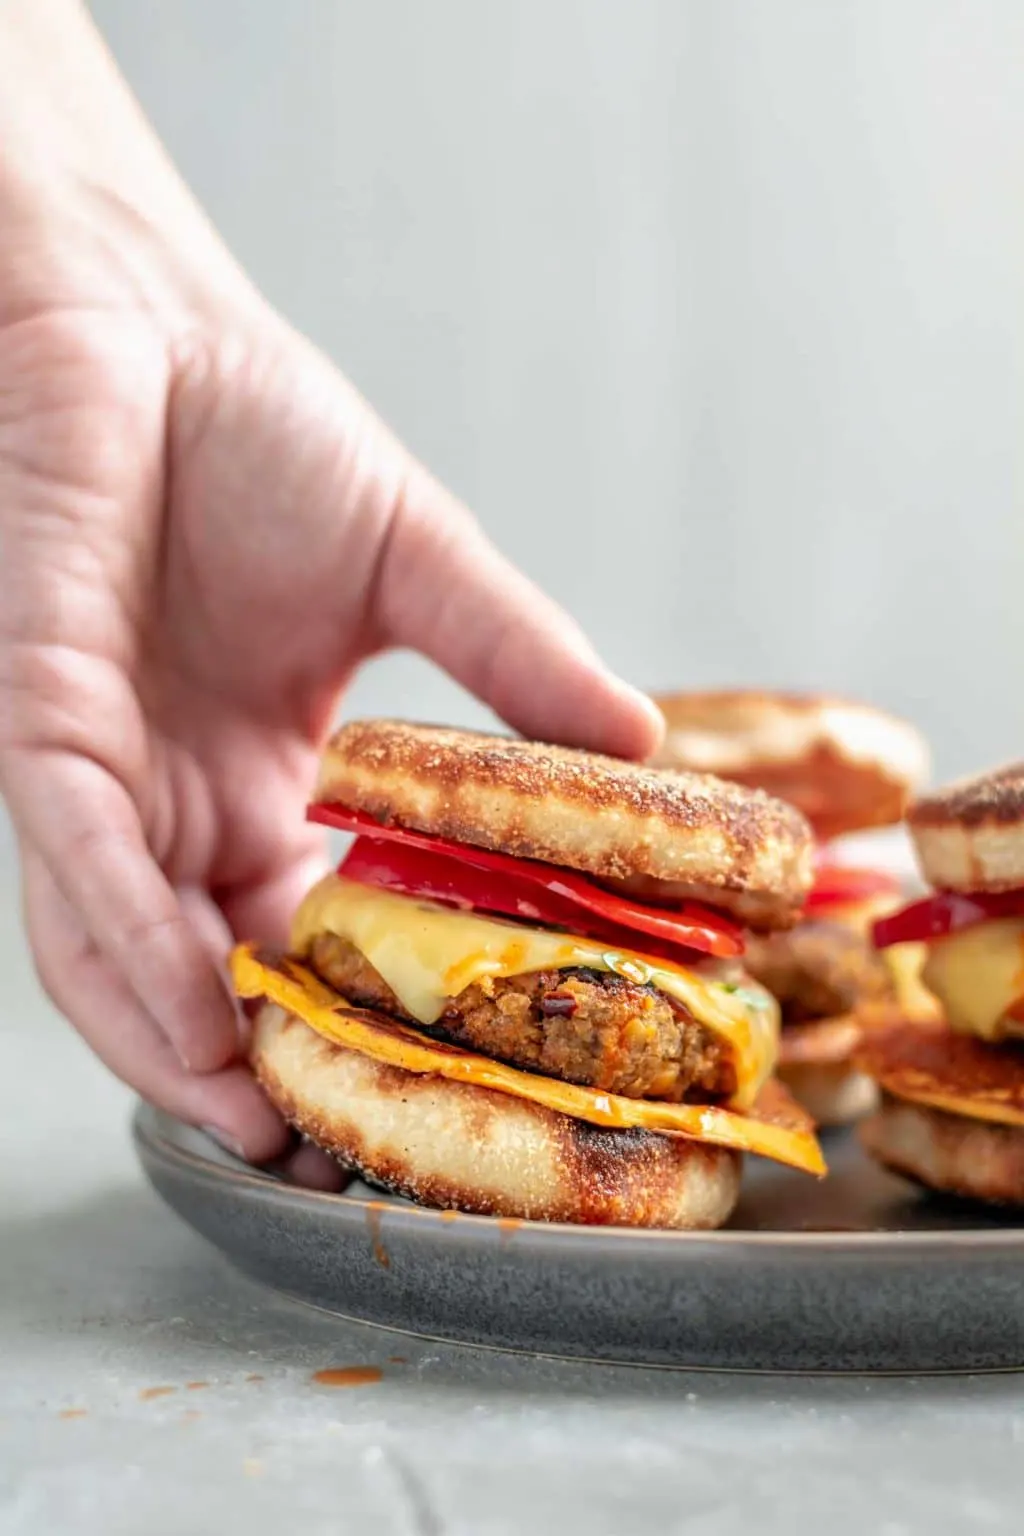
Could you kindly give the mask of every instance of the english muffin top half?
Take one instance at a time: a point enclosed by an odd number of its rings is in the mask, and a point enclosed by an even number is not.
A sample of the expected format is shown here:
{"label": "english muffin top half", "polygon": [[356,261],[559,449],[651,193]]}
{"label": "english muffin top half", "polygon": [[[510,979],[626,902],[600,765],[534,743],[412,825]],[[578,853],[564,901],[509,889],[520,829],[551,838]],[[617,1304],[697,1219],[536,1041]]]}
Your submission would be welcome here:
{"label": "english muffin top half", "polygon": [[443,839],[576,870],[641,899],[665,902],[699,899],[756,928],[786,927],[796,919],[812,880],[813,835],[800,812],[767,794],[702,774],[661,769],[533,742],[386,719],[347,724],[332,738],[324,755],[315,797],[322,802],[338,802],[377,821]]}

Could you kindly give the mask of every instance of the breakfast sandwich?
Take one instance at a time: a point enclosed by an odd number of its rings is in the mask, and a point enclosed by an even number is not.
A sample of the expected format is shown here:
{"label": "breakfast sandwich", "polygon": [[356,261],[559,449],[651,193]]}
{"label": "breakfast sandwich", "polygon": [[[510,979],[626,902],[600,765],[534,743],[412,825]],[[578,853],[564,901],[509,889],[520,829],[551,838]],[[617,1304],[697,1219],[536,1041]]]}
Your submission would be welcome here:
{"label": "breakfast sandwich", "polygon": [[780,1001],[783,1025],[779,1074],[820,1125],[851,1122],[872,1108],[877,1097],[872,1081],[851,1064],[867,1019],[878,1009],[899,1006],[907,1016],[927,1015],[934,1010],[919,981],[921,947],[900,947],[880,956],[871,946],[871,924],[904,900],[902,873],[877,854],[869,865],[856,861],[861,835],[899,823],[912,794],[928,773],[928,749],[914,726],[869,705],[818,695],[737,690],[675,694],[655,699],[666,719],[666,737],[657,763],[669,767],[708,772],[773,794],[796,806],[811,824],[817,841],[815,878],[803,920],[790,930],[749,937],[746,954],[747,969]]}
{"label": "breakfast sandwich", "polygon": [[919,800],[909,810],[908,823],[921,869],[935,893],[878,922],[874,936],[879,947],[912,942],[927,946],[922,978],[942,1007],[942,1020],[927,1027],[901,1020],[866,1037],[858,1062],[878,1083],[883,1094],[880,1110],[860,1128],[864,1145],[882,1164],[933,1189],[996,1203],[1024,1204],[1024,763],[965,780]]}
{"label": "breakfast sandwich", "polygon": [[276,956],[240,946],[231,961],[237,993],[257,1002],[251,1052],[254,1069],[272,1101],[301,1132],[373,1183],[431,1206],[519,1218],[674,1228],[713,1228],[729,1217],[746,1151],[819,1173],[824,1169],[809,1119],[773,1078],[780,1030],[777,1002],[743,969],[744,930],[769,931],[795,922],[812,878],[812,836],[800,813],[758,791],[532,742],[391,721],[346,724],[327,746],[310,819],[355,836],[338,869],[311,890],[296,914],[288,953]]}

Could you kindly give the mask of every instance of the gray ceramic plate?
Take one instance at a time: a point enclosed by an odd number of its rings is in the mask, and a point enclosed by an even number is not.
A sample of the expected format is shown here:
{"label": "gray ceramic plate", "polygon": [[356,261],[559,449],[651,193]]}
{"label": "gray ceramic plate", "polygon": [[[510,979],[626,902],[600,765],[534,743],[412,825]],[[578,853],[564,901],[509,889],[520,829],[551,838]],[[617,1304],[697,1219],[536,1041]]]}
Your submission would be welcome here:
{"label": "gray ceramic plate", "polygon": [[168,1204],[248,1275],[304,1302],[353,1318],[420,1335],[520,1351],[662,1366],[773,1371],[967,1371],[1024,1366],[1024,1227],[984,1212],[924,1197],[867,1163],[850,1137],[833,1140],[827,1150],[833,1174],[825,1184],[759,1161],[749,1163],[744,1199],[728,1230],[710,1234],[682,1234],[508,1222],[428,1211],[354,1185],[342,1196],[306,1192],[235,1162],[201,1134],[149,1108],[139,1108],[135,1124],[136,1143],[147,1175]]}

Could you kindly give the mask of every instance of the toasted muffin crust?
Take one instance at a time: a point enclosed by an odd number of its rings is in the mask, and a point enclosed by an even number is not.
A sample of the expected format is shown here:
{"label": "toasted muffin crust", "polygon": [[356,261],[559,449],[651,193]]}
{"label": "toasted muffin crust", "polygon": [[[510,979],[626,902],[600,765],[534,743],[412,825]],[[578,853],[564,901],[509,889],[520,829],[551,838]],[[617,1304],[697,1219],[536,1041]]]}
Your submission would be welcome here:
{"label": "toasted muffin crust", "polygon": [[923,786],[929,771],[929,749],[915,726],[873,706],[827,695],[749,690],[722,690],[662,695],[654,698],[666,720],[666,738],[654,762],[671,768],[711,772],[745,785],[759,787],[795,805],[810,821],[818,837],[825,841],[845,833],[893,824],[901,820],[911,795]]}
{"label": "toasted muffin crust", "polygon": [[858,1133],[867,1152],[890,1170],[932,1190],[991,1204],[1011,1206],[1024,1205],[1024,1128],[974,1120],[927,1106],[885,1096],[877,1113],[863,1122]]}
{"label": "toasted muffin crust", "polygon": [[698,899],[714,903],[755,928],[786,926],[795,919],[812,880],[810,828],[797,811],[763,793],[703,775],[671,772],[545,744],[395,721],[373,720],[350,723],[339,731],[324,752],[316,799],[365,813],[385,825],[402,826],[434,836],[578,870],[604,881],[671,899]]}
{"label": "toasted muffin crust", "polygon": [[402,1071],[327,1040],[274,1004],[264,1004],[255,1021],[251,1056],[256,1073],[269,1097],[287,1119],[314,1142],[375,1183],[425,1205],[479,1214],[576,1223],[687,1229],[718,1227],[730,1214],[738,1193],[742,1156],[731,1150],[641,1130],[604,1130],[540,1106],[474,1085]]}
{"label": "toasted muffin crust", "polygon": [[917,800],[908,811],[908,824],[924,877],[937,888],[962,892],[999,892],[1024,886],[1024,763],[1014,763],[999,769],[963,779]]}

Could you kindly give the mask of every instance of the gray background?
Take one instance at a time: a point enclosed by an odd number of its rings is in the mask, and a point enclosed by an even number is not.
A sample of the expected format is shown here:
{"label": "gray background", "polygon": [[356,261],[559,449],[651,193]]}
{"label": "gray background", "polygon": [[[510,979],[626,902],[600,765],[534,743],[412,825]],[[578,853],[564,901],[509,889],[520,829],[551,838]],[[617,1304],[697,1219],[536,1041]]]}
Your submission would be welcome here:
{"label": "gray background", "polygon": [[[762,681],[850,690],[916,716],[934,737],[940,773],[960,772],[1024,750],[1021,650],[1024,217],[1024,6],[1017,0],[526,0],[501,5],[469,0],[294,0],[97,0],[93,11],[176,159],[230,243],[273,301],[326,347],[426,461],[472,504],[502,547],[574,611],[613,662],[641,685]],[[422,664],[396,657],[374,667],[358,684],[346,707],[472,719],[470,704]]]}

